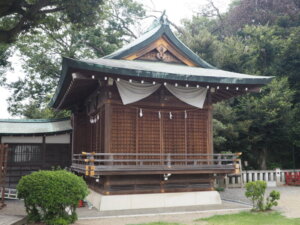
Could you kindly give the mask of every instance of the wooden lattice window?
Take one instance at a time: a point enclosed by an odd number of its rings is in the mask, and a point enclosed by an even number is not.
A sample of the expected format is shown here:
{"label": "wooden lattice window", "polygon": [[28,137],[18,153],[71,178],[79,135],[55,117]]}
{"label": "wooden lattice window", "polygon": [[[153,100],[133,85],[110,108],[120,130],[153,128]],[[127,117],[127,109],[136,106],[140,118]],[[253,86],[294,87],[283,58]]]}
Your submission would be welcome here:
{"label": "wooden lattice window", "polygon": [[112,105],[112,120],[111,147],[111,152],[116,153],[135,153],[136,149],[136,124],[137,116],[136,109],[123,106],[114,105],[113,107]]}
{"label": "wooden lattice window", "polygon": [[9,155],[8,160],[9,158],[9,162],[16,163],[40,163],[42,159],[42,145],[40,144],[10,144],[10,148]]}
{"label": "wooden lattice window", "polygon": [[[112,116],[111,121],[112,125],[111,136],[111,152],[116,153],[168,153],[183,154],[182,156],[178,156],[178,158],[186,158],[185,154],[191,154],[208,153],[208,110],[204,109],[199,110],[170,112],[166,111],[161,111],[159,116],[158,110],[148,109],[142,110],[142,116],[140,116],[140,110],[141,109],[118,105],[112,105]],[[148,158],[151,156],[142,156]]]}

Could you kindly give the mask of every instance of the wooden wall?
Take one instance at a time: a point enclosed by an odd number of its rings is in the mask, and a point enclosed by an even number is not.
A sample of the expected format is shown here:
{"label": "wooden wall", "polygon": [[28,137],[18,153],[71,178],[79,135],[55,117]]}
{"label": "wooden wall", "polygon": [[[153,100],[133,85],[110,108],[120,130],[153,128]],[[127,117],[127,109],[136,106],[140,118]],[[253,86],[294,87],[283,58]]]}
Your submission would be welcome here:
{"label": "wooden wall", "polygon": [[[74,112],[73,117],[73,153],[89,152],[118,153],[170,153],[187,154],[183,156],[176,157],[196,158],[195,157],[188,154],[207,153],[213,153],[212,144],[212,123],[210,96],[208,96],[204,109],[198,109],[190,106],[180,101],[165,90],[163,88],[147,98],[134,104],[127,105],[123,105],[117,90],[114,86],[104,88],[101,92],[101,98],[93,94],[90,99],[87,99],[85,106],[79,111]],[[97,184],[95,178],[85,177],[91,188],[103,194],[151,193],[156,192],[195,191],[208,190],[212,190],[213,186],[213,179],[212,175],[206,174],[174,174],[165,182],[162,170],[162,174],[150,175],[126,175],[102,176]],[[152,156],[139,156],[143,158],[148,158]],[[170,111],[172,115],[170,119]],[[96,118],[96,122],[92,120]]]}
{"label": "wooden wall", "polygon": [[71,165],[71,153],[70,144],[44,144],[17,143],[10,143],[8,151],[8,158],[7,169],[6,184],[8,188],[15,188],[22,176],[27,175],[35,171],[42,170],[49,170],[60,167],[62,169]]}
{"label": "wooden wall", "polygon": [[[211,106],[208,97],[204,109],[197,109],[182,102],[177,99],[165,90],[156,93],[137,103],[128,105],[123,105],[116,89],[112,87],[102,94],[107,98],[102,96],[101,100],[98,104],[91,102],[96,110],[87,110],[88,106],[80,112],[74,112],[73,117],[73,153],[89,152],[134,153],[180,153],[184,154],[203,153],[212,153],[212,129]],[[96,122],[90,122],[92,118],[96,118]],[[172,118],[169,117],[171,112]]]}
{"label": "wooden wall", "polygon": [[[176,153],[183,154],[204,153],[208,153],[209,149],[208,143],[209,127],[208,115],[209,111],[206,109],[196,109],[184,112],[184,110],[174,111],[160,111],[160,119],[159,116],[159,109],[152,108],[150,109],[142,109],[142,116],[140,116],[140,109],[121,105],[112,105],[111,147],[109,152],[118,153],[126,152],[131,153]],[[170,112],[172,113],[172,119],[170,119]]]}

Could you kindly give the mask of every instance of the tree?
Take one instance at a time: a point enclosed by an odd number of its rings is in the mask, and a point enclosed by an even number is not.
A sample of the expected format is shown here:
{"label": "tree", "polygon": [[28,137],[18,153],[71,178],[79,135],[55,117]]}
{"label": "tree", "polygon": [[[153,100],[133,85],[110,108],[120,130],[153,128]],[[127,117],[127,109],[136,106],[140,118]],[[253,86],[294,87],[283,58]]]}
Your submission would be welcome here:
{"label": "tree", "polygon": [[4,85],[5,78],[4,74],[9,67],[8,59],[11,55],[11,51],[14,44],[21,36],[30,32],[34,34],[34,29],[41,25],[45,25],[46,26],[53,23],[60,24],[69,23],[84,27],[95,25],[101,16],[103,9],[103,0],[25,0],[1,0],[0,5],[0,85]]}
{"label": "tree", "polygon": [[52,15],[55,17],[46,24],[41,24],[31,31],[21,37],[16,45],[20,52],[24,63],[23,68],[26,73],[25,78],[9,85],[13,91],[13,95],[9,99],[9,112],[13,115],[22,115],[31,118],[56,117],[60,117],[67,114],[55,113],[46,107],[55,90],[60,74],[61,58],[64,56],[74,58],[94,58],[104,56],[121,47],[123,43],[135,37],[132,27],[136,20],[140,20],[146,14],[141,5],[132,0],[113,0],[105,2],[101,16],[98,20],[96,25],[92,27],[83,27],[76,24],[60,22],[56,19],[61,15]]}
{"label": "tree", "polygon": [[[294,91],[289,88],[289,84],[287,78],[283,78],[281,79],[274,79],[269,85],[262,89],[262,92],[255,95],[251,94],[240,98],[239,102],[236,106],[236,113],[238,116],[238,122],[249,128],[244,132],[240,132],[239,139],[243,140],[243,144],[250,146],[250,152],[257,158],[251,162],[261,169],[267,169],[267,163],[276,162],[281,165],[285,163],[279,156],[287,153],[281,150],[291,147],[290,137],[293,120],[293,99]],[[275,154],[277,157],[273,157]]]}
{"label": "tree", "polygon": [[298,0],[248,0],[238,0],[234,1],[229,10],[224,17],[224,22],[226,27],[227,33],[231,34],[235,34],[241,30],[247,25],[263,26],[266,25],[279,25],[284,27],[299,26],[300,4]]}
{"label": "tree", "polygon": [[57,21],[61,20],[61,21],[84,25],[90,25],[95,24],[96,19],[102,10],[101,4],[104,2],[101,0],[67,0],[69,1],[61,0],[2,0],[0,4],[0,43],[11,43],[16,41],[19,35],[19,34],[27,32],[31,29],[36,27],[41,24],[47,24],[49,17],[53,18],[52,15],[60,12],[59,17],[55,17]]}
{"label": "tree", "polygon": [[[207,13],[201,12],[190,20],[184,21],[184,29],[181,38],[197,53],[212,64],[226,70],[250,74],[273,76],[279,77],[264,89],[262,93],[250,94],[241,98],[236,98],[214,106],[214,147],[216,152],[224,151],[243,152],[243,159],[248,160],[252,168],[272,168],[276,167],[291,168],[292,164],[292,147],[296,145],[296,158],[298,144],[297,140],[300,135],[299,123],[296,114],[300,100],[299,87],[299,69],[300,55],[298,46],[300,42],[299,27],[296,27],[298,14],[288,14],[286,8],[282,9],[278,8],[274,9],[269,5],[270,1],[264,1],[268,4],[264,6],[264,10],[269,11],[265,14],[271,14],[278,10],[282,13],[275,19],[269,17],[269,23],[259,23],[255,24],[245,21],[236,21],[241,23],[238,32],[230,32],[231,26],[236,25],[228,23],[234,8],[246,3],[259,4],[263,1],[254,1],[243,0],[235,2],[230,11],[221,16],[224,21],[224,26],[220,30],[220,16],[211,16]],[[251,7],[244,7],[244,14],[253,13]],[[286,19],[286,25],[283,24],[283,19]],[[294,3],[290,2],[288,7]]]}
{"label": "tree", "polygon": [[214,147],[214,151],[219,153],[222,152],[230,152],[228,151],[235,152],[236,150],[235,144],[238,140],[239,133],[239,129],[237,126],[237,116],[235,112],[233,107],[229,103],[233,101],[230,101],[226,102],[221,102],[217,104],[214,105],[213,110],[213,125]]}
{"label": "tree", "polygon": [[6,44],[1,44],[0,42],[0,86],[4,84],[5,80],[5,77],[3,75],[6,71],[9,68],[10,64],[8,61],[8,59],[11,55],[11,52],[7,49],[9,49],[9,46]]}

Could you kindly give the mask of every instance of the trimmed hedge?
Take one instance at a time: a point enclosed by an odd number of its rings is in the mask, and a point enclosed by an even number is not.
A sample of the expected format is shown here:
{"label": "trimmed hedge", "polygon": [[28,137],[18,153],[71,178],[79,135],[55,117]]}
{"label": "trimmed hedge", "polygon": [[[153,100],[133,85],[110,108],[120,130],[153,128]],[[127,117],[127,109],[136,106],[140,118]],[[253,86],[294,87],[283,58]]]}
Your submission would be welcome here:
{"label": "trimmed hedge", "polygon": [[33,172],[32,174],[22,177],[17,186],[18,198],[23,198],[28,216],[30,221],[37,222],[42,222],[53,225],[64,225],[74,223],[77,219],[76,209],[78,204],[78,201],[84,199],[88,194],[88,189],[86,183],[82,178],[64,170],[57,170],[55,171],[43,171]]}

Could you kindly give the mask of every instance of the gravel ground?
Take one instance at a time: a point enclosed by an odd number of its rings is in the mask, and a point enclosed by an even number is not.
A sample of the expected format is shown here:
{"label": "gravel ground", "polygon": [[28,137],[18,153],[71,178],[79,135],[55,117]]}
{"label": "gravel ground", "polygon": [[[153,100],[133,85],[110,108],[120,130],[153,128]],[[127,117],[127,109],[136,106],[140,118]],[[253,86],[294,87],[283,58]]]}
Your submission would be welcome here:
{"label": "gravel ground", "polygon": [[[249,207],[250,202],[244,195],[245,189],[237,188],[235,189],[228,189],[220,193],[222,199],[228,201],[223,201],[224,207],[212,206],[206,208],[194,208],[188,207],[169,211],[170,214],[158,215],[156,213],[164,213],[163,209],[157,209],[150,215],[129,216],[125,214],[119,214],[119,217],[111,218],[98,218],[93,219],[91,218],[87,219],[87,217],[99,216],[101,217],[105,216],[98,212],[84,208],[78,210],[80,220],[76,222],[76,225],[122,225],[135,224],[158,221],[175,222],[190,225],[202,225],[206,222],[195,222],[194,220],[198,218],[208,217],[212,215],[229,213],[233,213],[237,212],[237,208],[245,208]],[[287,217],[294,218],[300,217],[300,187],[284,186],[283,187],[267,188],[267,194],[272,190],[278,190],[281,194],[281,198],[278,206],[273,209],[280,211]],[[24,209],[23,202],[18,200],[6,200],[7,206],[0,211],[0,216],[23,216],[26,214]],[[209,212],[212,208],[219,210],[214,212]],[[225,211],[222,209],[235,209],[231,211]],[[114,214],[107,214],[106,216],[114,216]],[[132,214],[139,215],[138,211]],[[243,204],[237,204],[234,202],[239,202]],[[146,212],[151,214],[151,210]],[[203,211],[201,212],[194,212],[196,211]],[[235,205],[237,207],[231,207]]]}
{"label": "gravel ground", "polygon": [[142,216],[126,217],[107,218],[93,219],[81,219],[76,222],[75,225],[92,225],[90,224],[97,225],[132,225],[144,223],[156,222],[161,221],[159,222],[180,223],[186,225],[203,225],[207,224],[207,222],[201,221],[195,221],[196,219],[208,217],[219,214],[217,215],[232,213],[237,213],[236,209],[231,211],[221,212],[208,212],[188,213],[190,212],[165,215]]}
{"label": "gravel ground", "polygon": [[[268,195],[272,190],[276,190],[280,192],[281,196],[277,207],[274,207],[274,209],[279,211],[283,213],[285,216],[293,218],[299,218],[300,216],[300,187],[298,186],[283,186],[279,187],[267,188],[266,195]],[[245,194],[245,189],[241,188],[236,188],[232,189],[227,189],[223,192],[220,192],[222,200],[230,200],[236,202],[241,202],[247,204],[251,204],[251,201],[250,201],[245,197],[244,192]]]}

